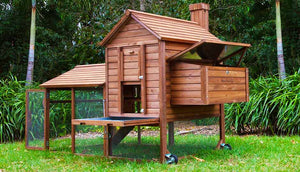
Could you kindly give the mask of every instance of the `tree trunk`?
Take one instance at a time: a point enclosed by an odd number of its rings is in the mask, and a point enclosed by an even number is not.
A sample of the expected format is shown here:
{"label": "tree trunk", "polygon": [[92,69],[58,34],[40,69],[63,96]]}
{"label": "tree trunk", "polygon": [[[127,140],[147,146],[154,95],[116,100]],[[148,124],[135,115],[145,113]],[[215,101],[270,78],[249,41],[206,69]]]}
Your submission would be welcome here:
{"label": "tree trunk", "polygon": [[26,85],[30,85],[32,82],[33,78],[34,60],[34,56],[35,38],[35,34],[36,16],[36,0],[32,0],[32,12],[31,21],[30,38],[30,45],[29,50],[28,63],[26,79]]}
{"label": "tree trunk", "polygon": [[140,2],[140,11],[145,11],[145,0],[139,0]]}
{"label": "tree trunk", "polygon": [[282,38],[281,25],[280,8],[280,0],[276,0],[276,25],[277,43],[277,50],[278,66],[279,78],[282,80],[286,78],[285,68],[284,61],[283,51]]}

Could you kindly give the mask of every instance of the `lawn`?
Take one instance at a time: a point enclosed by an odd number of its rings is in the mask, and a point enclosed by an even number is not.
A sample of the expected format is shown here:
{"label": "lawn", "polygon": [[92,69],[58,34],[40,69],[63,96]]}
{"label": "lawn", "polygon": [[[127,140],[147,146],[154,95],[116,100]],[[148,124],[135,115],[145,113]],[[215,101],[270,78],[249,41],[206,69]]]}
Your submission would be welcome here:
{"label": "lawn", "polygon": [[[170,151],[180,156],[184,155],[193,154],[179,161],[178,165],[170,165],[144,161],[140,162],[136,162],[125,160],[108,159],[98,156],[80,156],[71,154],[69,145],[70,141],[68,139],[51,141],[50,146],[55,148],[65,150],[65,152],[59,151],[42,151],[26,150],[24,147],[24,142],[20,142],[4,144],[0,144],[0,170],[15,171],[19,170],[24,171],[168,171],[217,171],[296,171],[300,169],[300,136],[283,137],[273,136],[275,137],[265,136],[228,136],[227,141],[233,148],[233,150],[214,150],[217,140],[217,136],[211,136],[193,135],[175,136],[175,146],[169,148]],[[153,148],[146,149],[134,148],[128,151],[135,154],[148,154],[145,152],[152,152],[153,155],[157,156],[159,138],[144,137],[142,142]],[[136,142],[136,138],[128,138],[125,140],[126,144],[120,145],[118,149],[122,151],[129,146]],[[80,141],[77,145],[80,146]]]}

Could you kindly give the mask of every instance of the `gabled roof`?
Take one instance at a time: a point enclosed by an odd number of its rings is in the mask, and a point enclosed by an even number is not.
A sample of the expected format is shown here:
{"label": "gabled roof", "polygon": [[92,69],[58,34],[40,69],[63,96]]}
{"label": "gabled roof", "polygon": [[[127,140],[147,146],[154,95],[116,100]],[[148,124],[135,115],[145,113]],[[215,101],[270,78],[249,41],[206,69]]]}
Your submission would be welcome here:
{"label": "gabled roof", "polygon": [[128,20],[132,18],[135,20],[160,40],[167,40],[171,41],[180,42],[195,43],[203,40],[214,41],[222,41],[216,37],[208,31],[195,22],[164,16],[148,13],[132,10],[127,10],[124,15],[120,20],[107,35],[100,43],[101,46],[105,46]]}
{"label": "gabled roof", "polygon": [[89,65],[78,65],[74,68],[40,85],[41,87],[50,88],[62,88],[83,87],[95,87],[103,85],[105,82],[105,64],[93,64]]}

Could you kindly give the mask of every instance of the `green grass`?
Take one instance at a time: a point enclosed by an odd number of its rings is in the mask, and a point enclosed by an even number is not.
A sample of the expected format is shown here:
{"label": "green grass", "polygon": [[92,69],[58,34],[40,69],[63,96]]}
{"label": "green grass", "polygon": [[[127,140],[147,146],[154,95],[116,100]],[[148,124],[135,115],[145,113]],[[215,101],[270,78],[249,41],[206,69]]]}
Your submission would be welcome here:
{"label": "green grass", "polygon": [[[194,157],[189,156],[179,161],[178,165],[168,165],[155,162],[134,162],[127,160],[108,159],[98,156],[82,156],[74,155],[70,153],[69,139],[57,140],[51,142],[51,146],[60,147],[68,152],[56,151],[57,152],[26,150],[24,147],[24,142],[9,143],[5,144],[0,144],[0,169],[4,169],[8,171],[17,171],[21,170],[30,171],[200,171],[250,171],[296,171],[300,169],[300,136],[285,137],[251,136],[228,136],[227,141],[233,148],[233,150],[213,150],[217,140],[217,136],[205,136],[188,135],[175,137],[176,142],[176,146],[168,149],[172,152],[179,155],[179,156],[192,153]],[[141,142],[145,142],[152,140],[152,145],[157,146],[158,138],[145,137]],[[129,138],[124,141],[128,144],[134,145],[136,138]],[[141,148],[133,147],[135,152],[141,151]],[[195,157],[206,160],[203,162],[197,161]],[[120,145],[120,150],[125,150],[125,146]],[[146,149],[143,153],[147,153]]]}

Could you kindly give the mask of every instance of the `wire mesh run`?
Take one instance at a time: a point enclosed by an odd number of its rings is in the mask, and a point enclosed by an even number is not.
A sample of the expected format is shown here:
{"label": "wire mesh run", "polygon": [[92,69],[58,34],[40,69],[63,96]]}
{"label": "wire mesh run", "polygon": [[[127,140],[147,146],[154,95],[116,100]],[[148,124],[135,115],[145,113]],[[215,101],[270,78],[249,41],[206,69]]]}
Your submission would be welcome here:
{"label": "wire mesh run", "polygon": [[[219,117],[214,117],[212,118],[206,118],[201,120],[185,121],[177,121],[173,123],[174,127],[174,141],[172,141],[172,137],[168,137],[168,149],[171,153],[177,155],[175,156],[181,157],[191,155],[200,155],[207,150],[215,149],[217,144],[219,140]],[[171,124],[168,125],[171,127]]]}
{"label": "wire mesh run", "polygon": [[26,134],[27,138],[26,141],[26,145],[27,147],[38,148],[44,148],[44,123],[45,119],[44,112],[44,104],[45,92],[43,91],[32,91],[34,92],[29,91],[28,93],[27,91],[27,118],[26,122],[27,126]]}
{"label": "wire mesh run", "polygon": [[[130,158],[135,159],[139,159],[159,161],[160,153],[160,146],[159,127],[144,127],[146,126],[141,127],[137,126],[133,127],[128,126],[130,127],[117,127],[114,132],[114,134],[112,137],[112,155],[118,157]],[[126,136],[121,141],[122,136]]]}
{"label": "wire mesh run", "polygon": [[[102,88],[91,88],[87,89],[75,89],[75,119],[89,119],[100,118],[104,116],[103,90]],[[99,155],[103,155],[103,126],[85,125],[76,125],[75,130],[75,153],[80,154]]]}

